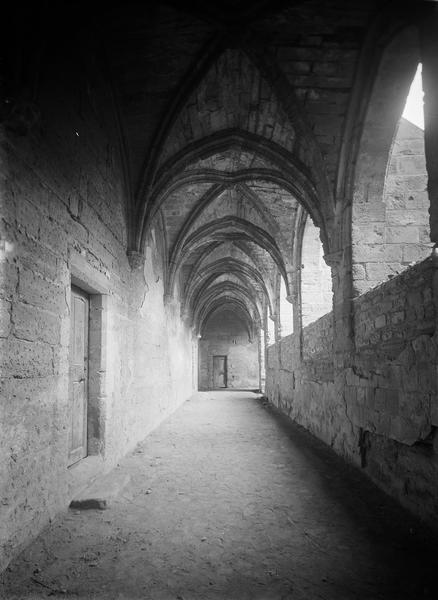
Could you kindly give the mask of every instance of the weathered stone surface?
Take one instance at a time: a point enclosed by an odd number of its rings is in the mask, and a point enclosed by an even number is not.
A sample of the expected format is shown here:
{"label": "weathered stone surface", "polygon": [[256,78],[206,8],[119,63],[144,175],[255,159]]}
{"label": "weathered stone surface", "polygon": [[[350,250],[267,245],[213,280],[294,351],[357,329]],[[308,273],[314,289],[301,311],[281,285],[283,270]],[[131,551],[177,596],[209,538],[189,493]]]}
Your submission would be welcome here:
{"label": "weathered stone surface", "polygon": [[8,337],[11,326],[11,304],[9,301],[0,299],[0,337]]}

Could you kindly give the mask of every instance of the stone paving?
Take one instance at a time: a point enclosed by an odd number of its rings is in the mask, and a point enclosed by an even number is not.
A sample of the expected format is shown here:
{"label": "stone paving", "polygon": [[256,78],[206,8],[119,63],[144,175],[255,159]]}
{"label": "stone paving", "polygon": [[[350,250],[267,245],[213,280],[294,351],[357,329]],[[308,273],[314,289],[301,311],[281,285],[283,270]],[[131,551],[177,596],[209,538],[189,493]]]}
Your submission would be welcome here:
{"label": "stone paving", "polygon": [[129,483],[107,510],[69,511],[59,516],[6,571],[0,581],[0,597],[7,599],[54,598],[157,600],[361,600],[433,598],[434,591],[428,582],[433,580],[436,555],[432,541],[425,536],[415,522],[355,470],[347,466],[328,449],[250,392],[208,392],[196,394],[139,445],[118,467],[130,475]]}

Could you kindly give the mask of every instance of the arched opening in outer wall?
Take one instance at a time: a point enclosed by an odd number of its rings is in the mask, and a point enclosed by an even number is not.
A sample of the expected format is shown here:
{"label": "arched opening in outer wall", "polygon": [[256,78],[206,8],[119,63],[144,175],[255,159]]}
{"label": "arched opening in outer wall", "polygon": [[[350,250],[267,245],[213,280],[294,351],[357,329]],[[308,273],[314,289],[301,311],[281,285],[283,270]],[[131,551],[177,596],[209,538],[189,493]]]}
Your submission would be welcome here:
{"label": "arched opening in outer wall", "polygon": [[281,276],[280,281],[280,296],[279,300],[280,320],[280,334],[282,338],[287,336],[293,333],[294,314],[293,313],[293,305],[289,302],[287,292],[286,285],[284,280]]}
{"label": "arched opening in outer wall", "polygon": [[310,217],[307,217],[302,241],[301,260],[301,300],[302,322],[303,327],[315,321],[332,310],[333,300],[331,273],[330,267],[325,262],[323,256],[324,256],[323,247],[320,239],[319,230],[313,223]]}
{"label": "arched opening in outer wall", "polygon": [[424,259],[430,254],[429,199],[427,189],[427,175],[424,144],[424,128],[423,95],[421,76],[421,64],[419,64],[412,82],[403,113],[398,123],[388,162],[383,195],[383,201],[385,206],[384,241],[387,248],[387,260],[379,265],[377,271],[370,272],[370,275],[378,284],[401,272],[414,263]]}
{"label": "arched opening in outer wall", "polygon": [[425,158],[424,139],[423,95],[418,32],[415,27],[407,27],[391,40],[383,53],[368,103],[356,169],[352,222],[353,289],[355,295],[363,294],[403,272],[410,266],[425,259],[429,254],[432,245],[430,241],[428,181]]}
{"label": "arched opening in outer wall", "polygon": [[225,308],[216,312],[208,318],[203,328],[199,342],[199,390],[218,389],[260,389],[259,341],[258,336],[253,339],[246,323],[235,311]]}
{"label": "arched opening in outer wall", "polygon": [[275,322],[273,318],[269,315],[267,317],[267,331],[266,342],[268,346],[275,344],[276,340],[275,331]]}

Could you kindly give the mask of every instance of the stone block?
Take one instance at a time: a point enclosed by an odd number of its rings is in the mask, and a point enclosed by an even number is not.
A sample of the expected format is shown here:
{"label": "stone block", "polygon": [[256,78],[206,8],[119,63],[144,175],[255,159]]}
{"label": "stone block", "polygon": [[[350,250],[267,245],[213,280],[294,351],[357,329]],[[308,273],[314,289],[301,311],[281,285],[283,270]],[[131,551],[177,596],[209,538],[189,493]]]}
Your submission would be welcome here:
{"label": "stone block", "polygon": [[374,325],[376,329],[379,329],[386,326],[386,316],[384,315],[379,315],[374,321]]}
{"label": "stone block", "polygon": [[96,509],[103,510],[109,508],[111,502],[117,498],[117,497],[128,484],[130,479],[130,475],[124,472],[115,469],[107,475],[97,478],[91,485],[87,487],[74,497],[70,504],[71,509],[81,510]]}
{"label": "stone block", "polygon": [[60,343],[60,318],[52,313],[32,305],[21,303],[23,302],[14,302],[12,310],[12,318],[14,325],[14,334],[17,338],[32,341],[43,341],[55,346]]}
{"label": "stone block", "polygon": [[406,245],[402,243],[394,243],[392,244],[385,244],[383,247],[383,255],[382,260],[386,261],[390,263],[403,263],[403,251]]}
{"label": "stone block", "polygon": [[350,368],[345,371],[346,383],[347,386],[353,386],[358,385],[358,379],[359,379],[355,373],[354,373],[353,369]]}
{"label": "stone block", "polygon": [[389,413],[383,412],[379,412],[374,416],[375,431],[381,435],[388,436],[391,429],[391,424],[393,419]]}
{"label": "stone block", "polygon": [[27,238],[19,239],[18,251],[18,255],[20,267],[24,267],[29,270],[37,274],[41,277],[52,281],[58,283],[62,275],[59,266],[58,257],[49,249],[43,246],[38,240],[34,240]]}
{"label": "stone block", "polygon": [[352,405],[348,410],[349,416],[353,424],[358,427],[362,427],[366,421],[368,413],[365,407],[362,404],[358,403],[356,405]]}
{"label": "stone block", "polygon": [[396,416],[391,421],[390,425],[389,436],[394,439],[403,444],[410,445],[414,444],[420,438],[421,427],[414,421],[402,416]]}
{"label": "stone block", "polygon": [[432,397],[431,402],[431,409],[430,407],[431,415],[431,424],[435,426],[438,426],[438,398],[436,395]]}
{"label": "stone block", "polygon": [[426,189],[427,181],[427,174],[424,153],[425,152],[416,154],[413,153],[414,149],[407,146],[405,147],[410,149],[410,154],[403,153],[396,157],[395,163],[396,163],[398,172],[402,175],[405,180],[412,175],[416,176],[420,181],[423,180],[422,184],[423,190]]}
{"label": "stone block", "polygon": [[375,223],[371,222],[369,223],[356,224],[352,226],[352,237],[354,244],[379,244],[383,243],[384,239],[385,227],[384,223]]}
{"label": "stone block", "polygon": [[394,325],[402,323],[405,319],[405,312],[403,311],[395,311],[391,316],[391,323]]}
{"label": "stone block", "polygon": [[0,377],[7,377],[23,378],[28,377],[41,377],[53,374],[53,355],[52,348],[47,344],[39,342],[31,342],[14,338],[0,339]]}
{"label": "stone block", "polygon": [[391,417],[399,413],[399,394],[398,390],[394,389],[386,388],[385,389],[377,388],[375,396],[376,401],[375,408],[380,412],[384,412],[390,415]]}
{"label": "stone block", "polygon": [[79,221],[73,219],[68,216],[63,223],[63,228],[66,233],[70,239],[74,240],[76,246],[80,245],[84,247],[88,244],[89,240],[92,236],[92,231],[91,234],[85,226]]}
{"label": "stone block", "polygon": [[430,287],[425,287],[422,292],[424,304],[432,303],[433,299],[433,295],[432,288]]}
{"label": "stone block", "polygon": [[[424,362],[419,364],[417,368],[418,388],[424,396],[425,394],[428,399],[430,397],[435,397],[437,390],[437,380],[436,367],[434,364],[433,357],[431,357],[429,362]],[[424,408],[425,410],[429,407],[425,406]]]}
{"label": "stone block", "polygon": [[385,248],[383,244],[369,244],[365,243],[361,244],[356,244],[354,243],[352,248],[353,256],[353,262],[365,264],[369,262],[380,262],[385,260]]}
{"label": "stone block", "polygon": [[61,315],[67,310],[66,298],[65,293],[65,288],[58,286],[47,280],[42,278],[37,274],[25,268],[20,268],[19,275],[18,292],[20,300],[26,303],[31,304],[43,309],[48,310],[56,314]]}
{"label": "stone block", "polygon": [[421,291],[414,290],[407,293],[407,302],[408,306],[422,306],[423,302],[422,295]]}
{"label": "stone block", "polygon": [[400,226],[401,227],[409,226],[428,225],[429,219],[427,212],[423,210],[394,209],[393,209],[388,209],[386,215],[387,213],[387,225],[391,227],[395,226],[396,227]]}
{"label": "stone block", "polygon": [[333,76],[337,75],[340,67],[339,62],[335,61],[325,62],[315,62],[313,66],[313,71],[315,74]]}
{"label": "stone block", "polygon": [[403,193],[403,191],[399,191],[393,194],[389,194],[386,189],[385,192],[384,200],[388,211],[395,210],[399,211],[406,210],[415,210],[417,207],[416,203],[413,197],[408,194]]}
{"label": "stone block", "polygon": [[42,219],[39,231],[39,239],[43,245],[53,251],[56,255],[66,259],[68,246],[66,233],[57,223],[49,218],[50,219]]}
{"label": "stone block", "polygon": [[11,303],[6,300],[0,299],[0,337],[7,338],[10,332],[11,328]]}
{"label": "stone block", "polygon": [[[366,273],[367,279],[374,281],[378,281],[382,282],[387,280],[389,275],[394,276],[397,272],[394,267],[386,263],[368,263],[366,266]],[[397,263],[396,266],[400,266]],[[401,265],[400,268],[401,271]]]}
{"label": "stone block", "polygon": [[290,60],[284,63],[284,70],[287,75],[304,74],[309,73],[311,69],[312,64],[308,61],[296,60]]}
{"label": "stone block", "polygon": [[304,47],[280,46],[278,50],[277,55],[281,63],[287,64],[288,62],[297,60],[302,61],[306,61],[312,62],[321,58],[321,51],[319,48],[309,47]]}
{"label": "stone block", "polygon": [[[329,118],[324,115],[313,115],[312,120],[314,127],[314,131],[316,135],[321,135],[329,136],[332,138],[338,136],[340,131],[341,131],[343,120],[341,117],[336,117],[335,115],[331,115]],[[331,141],[333,142],[333,138]]]}
{"label": "stone block", "polygon": [[[367,280],[358,280],[353,282],[353,295],[355,296],[359,296],[366,293],[370,288],[370,282]],[[378,283],[380,282],[376,282],[376,286]]]}
{"label": "stone block", "polygon": [[430,255],[430,247],[425,247],[421,244],[406,244],[403,249],[403,262],[408,263],[417,262],[426,258]]}
{"label": "stone block", "polygon": [[11,300],[15,293],[17,285],[18,279],[18,270],[16,264],[7,260],[0,262],[0,298],[7,300]]}
{"label": "stone block", "polygon": [[17,224],[25,230],[28,236],[36,239],[39,237],[39,233],[41,217],[41,211],[31,202],[24,198],[21,198],[17,205]]}
{"label": "stone block", "polygon": [[385,231],[385,239],[386,243],[390,244],[411,243],[419,243],[419,235],[418,228],[414,226],[398,226],[396,227],[387,227]]}

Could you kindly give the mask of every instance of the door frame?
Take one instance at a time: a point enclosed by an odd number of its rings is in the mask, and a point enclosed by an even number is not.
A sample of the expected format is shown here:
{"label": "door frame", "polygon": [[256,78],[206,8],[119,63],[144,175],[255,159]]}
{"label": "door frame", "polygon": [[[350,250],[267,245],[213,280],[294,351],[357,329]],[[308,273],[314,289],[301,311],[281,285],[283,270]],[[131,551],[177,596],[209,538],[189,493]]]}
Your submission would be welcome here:
{"label": "door frame", "polygon": [[[228,359],[228,355],[224,355],[220,354],[222,355],[212,355],[212,388],[215,389],[224,389],[228,388],[228,365],[227,363]],[[224,360],[224,387],[222,388],[216,388],[215,385],[214,363],[214,361],[215,357],[216,358],[223,358]]]}
{"label": "door frame", "polygon": [[110,394],[108,379],[106,375],[108,371],[108,313],[110,309],[110,302],[108,281],[104,276],[89,265],[85,257],[72,250],[70,258],[70,274],[71,286],[77,287],[88,295],[89,301],[89,335],[88,382],[87,441],[88,457],[70,466],[74,467],[87,461],[87,458],[103,455],[105,451],[106,401]]}
{"label": "door frame", "polygon": [[[69,382],[68,387],[69,409],[69,437],[68,466],[71,467],[88,456],[88,434],[89,392],[89,336],[90,324],[89,320],[90,310],[90,302],[89,295],[83,290],[75,285],[71,285],[70,292],[71,306],[70,329],[69,354]],[[83,404],[83,417],[82,445],[77,448],[72,448],[73,422],[73,405],[74,391],[71,373],[72,369],[80,364],[73,363],[74,355],[74,336],[73,325],[74,297],[84,300],[85,309],[84,312],[84,336],[83,340],[84,346],[83,367],[84,395]],[[84,453],[80,452],[81,448]]]}

